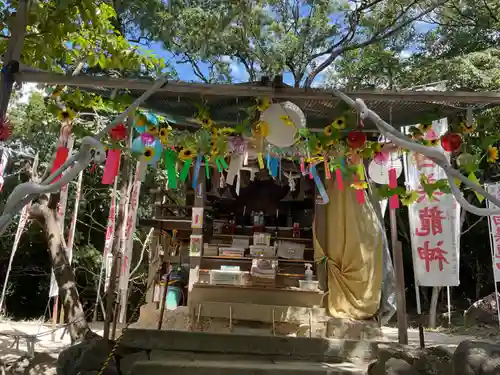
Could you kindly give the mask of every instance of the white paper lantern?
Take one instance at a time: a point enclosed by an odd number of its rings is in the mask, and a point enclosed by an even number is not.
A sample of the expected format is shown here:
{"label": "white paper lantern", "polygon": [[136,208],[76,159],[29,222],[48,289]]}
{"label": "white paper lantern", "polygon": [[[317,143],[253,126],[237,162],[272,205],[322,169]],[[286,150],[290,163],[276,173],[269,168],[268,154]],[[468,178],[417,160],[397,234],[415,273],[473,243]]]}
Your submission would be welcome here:
{"label": "white paper lantern", "polygon": [[382,165],[372,160],[368,167],[368,172],[370,179],[376,183],[384,185],[389,185],[389,170],[394,169],[396,170],[396,176],[398,177],[401,175],[403,167],[400,159],[399,158],[391,160]]}
{"label": "white paper lantern", "polygon": [[[269,128],[266,138],[267,142],[282,148],[292,146],[295,142],[297,130],[306,126],[306,121],[305,116],[300,108],[292,102],[283,102],[281,103],[274,103],[265,111],[261,115],[260,120],[268,124]],[[284,118],[289,118],[294,125],[287,124]]]}

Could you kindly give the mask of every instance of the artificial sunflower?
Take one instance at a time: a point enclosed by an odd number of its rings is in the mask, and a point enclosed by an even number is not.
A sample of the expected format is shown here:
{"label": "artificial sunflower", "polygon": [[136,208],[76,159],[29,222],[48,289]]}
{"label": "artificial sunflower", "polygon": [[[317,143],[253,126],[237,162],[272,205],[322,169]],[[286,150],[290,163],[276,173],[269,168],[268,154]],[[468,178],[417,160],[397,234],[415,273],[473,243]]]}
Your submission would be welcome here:
{"label": "artificial sunflower", "polygon": [[184,148],[180,150],[179,155],[179,159],[184,160],[188,160],[193,158],[196,154],[195,150],[194,150],[191,148]]}
{"label": "artificial sunflower", "polygon": [[210,132],[213,138],[214,136],[214,138],[217,137],[218,133],[218,129],[214,126],[210,128]]}
{"label": "artificial sunflower", "polygon": [[285,124],[287,126],[295,127],[295,125],[290,116],[286,115],[282,116],[280,116],[280,118]]}
{"label": "artificial sunflower", "polygon": [[264,97],[262,98],[258,98],[256,99],[257,103],[257,108],[260,112],[264,112],[265,111],[270,107],[271,103],[268,97]]}
{"label": "artificial sunflower", "polygon": [[218,155],[219,153],[219,149],[215,146],[214,145],[211,149],[211,155],[214,156]]}
{"label": "artificial sunflower", "polygon": [[148,124],[147,133],[148,133],[154,136],[157,136],[158,134],[158,128],[154,125],[150,124],[149,126]]}
{"label": "artificial sunflower", "polygon": [[321,141],[319,140],[317,140],[315,144],[315,149],[314,154],[316,154],[317,155],[322,153],[323,151],[323,145]]}
{"label": "artificial sunflower", "polygon": [[63,88],[60,86],[56,86],[52,92],[51,95],[52,98],[56,98],[60,96],[62,94]]}
{"label": "artificial sunflower", "polygon": [[440,140],[438,139],[432,139],[430,140],[424,140],[423,143],[425,146],[434,147],[438,146],[440,142]]}
{"label": "artificial sunflower", "polygon": [[229,127],[226,127],[219,129],[217,133],[221,135],[233,135],[235,133],[235,129]]}
{"label": "artificial sunflower", "polygon": [[328,137],[330,137],[333,133],[334,128],[333,127],[332,125],[329,125],[324,128],[324,134]]}
{"label": "artificial sunflower", "polygon": [[213,127],[214,123],[211,118],[207,117],[203,117],[199,119],[199,120],[203,128],[210,129]]}
{"label": "artificial sunflower", "polygon": [[327,146],[328,147],[332,147],[338,144],[339,140],[338,142],[338,139],[330,139],[329,141],[328,139]]}
{"label": "artificial sunflower", "polygon": [[475,129],[475,125],[472,123],[470,123],[470,124],[465,121],[461,121],[459,125],[460,132],[463,134],[468,134],[472,133]]}
{"label": "artificial sunflower", "polygon": [[155,149],[151,147],[145,147],[143,154],[144,157],[147,162],[149,162],[154,159],[155,153]]}
{"label": "artificial sunflower", "polygon": [[333,122],[329,125],[331,126],[335,129],[341,130],[345,128],[346,126],[346,120],[344,116],[342,116],[333,120]]}
{"label": "artificial sunflower", "polygon": [[495,163],[498,159],[499,157],[498,152],[498,148],[496,147],[489,146],[487,150],[487,161],[490,163]]}
{"label": "artificial sunflower", "polygon": [[167,144],[168,140],[168,138],[169,132],[167,128],[161,128],[159,131],[159,138],[162,144],[165,145]]}
{"label": "artificial sunflower", "polygon": [[424,133],[425,133],[430,130],[432,129],[432,123],[428,124],[419,124],[418,128]]}
{"label": "artificial sunflower", "polygon": [[373,142],[371,145],[371,149],[372,149],[374,153],[380,153],[382,150],[382,144],[378,142]]}
{"label": "artificial sunflower", "polygon": [[266,122],[262,121],[258,121],[254,126],[252,130],[252,135],[253,133],[254,137],[266,137],[269,133],[269,126]]}
{"label": "artificial sunflower", "polygon": [[368,188],[368,183],[365,181],[357,181],[355,182],[354,182],[350,185],[353,189],[358,190],[363,190]]}
{"label": "artificial sunflower", "polygon": [[58,119],[61,121],[67,122],[71,122],[74,118],[75,117],[75,113],[69,108],[65,108],[58,113]]}

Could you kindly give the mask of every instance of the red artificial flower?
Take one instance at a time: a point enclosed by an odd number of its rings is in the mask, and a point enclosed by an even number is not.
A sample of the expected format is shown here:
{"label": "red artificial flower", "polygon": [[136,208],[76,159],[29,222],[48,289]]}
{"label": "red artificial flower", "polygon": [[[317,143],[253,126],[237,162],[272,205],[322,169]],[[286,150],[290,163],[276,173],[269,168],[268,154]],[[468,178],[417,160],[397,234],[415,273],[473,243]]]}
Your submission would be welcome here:
{"label": "red artificial flower", "polygon": [[347,143],[350,148],[355,149],[361,148],[366,142],[367,139],[365,133],[362,132],[357,130],[353,130],[348,133],[347,138]]}
{"label": "red artificial flower", "polygon": [[110,130],[110,136],[113,140],[118,141],[125,140],[127,136],[127,129],[125,125],[121,123],[120,123]]}
{"label": "red artificial flower", "polygon": [[4,118],[0,118],[0,140],[3,141],[7,140],[12,134],[13,128],[12,130],[12,126],[10,122],[7,118],[3,117]]}
{"label": "red artificial flower", "polygon": [[441,144],[444,150],[448,152],[453,152],[459,150],[461,145],[461,136],[457,133],[449,132],[442,136],[441,140]]}

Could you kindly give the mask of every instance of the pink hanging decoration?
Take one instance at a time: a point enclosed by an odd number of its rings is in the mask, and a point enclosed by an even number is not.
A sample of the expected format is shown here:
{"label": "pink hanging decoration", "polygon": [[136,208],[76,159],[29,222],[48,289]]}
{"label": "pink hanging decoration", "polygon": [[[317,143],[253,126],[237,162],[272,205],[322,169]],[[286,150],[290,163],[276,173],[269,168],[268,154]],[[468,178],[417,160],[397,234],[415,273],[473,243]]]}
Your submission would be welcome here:
{"label": "pink hanging decoration", "polygon": [[310,164],[309,165],[309,178],[312,179],[313,179],[312,168],[313,167],[312,163]]}
{"label": "pink hanging decoration", "polygon": [[336,180],[338,189],[342,191],[344,190],[344,185],[343,181],[342,172],[340,168],[338,170],[337,168],[335,172],[336,174]]}
{"label": "pink hanging decoration", "polygon": [[[389,186],[392,190],[393,189],[397,187],[397,178],[396,169],[392,168],[389,171]],[[397,194],[395,194],[390,197],[389,201],[389,205],[390,209],[395,209],[399,208],[399,200]]]}
{"label": "pink hanging decoration", "polygon": [[306,174],[304,159],[305,158],[301,158],[300,161],[300,170],[302,175],[305,176]]}
{"label": "pink hanging decoration", "polygon": [[379,165],[385,165],[389,160],[389,153],[387,152],[381,151],[383,152],[379,152],[375,153],[373,161]]}
{"label": "pink hanging decoration", "polygon": [[105,166],[102,179],[102,184],[106,184],[108,185],[113,184],[115,178],[118,174],[119,170],[121,155],[120,150],[116,149],[108,150]]}
{"label": "pink hanging decoration", "polygon": [[329,181],[331,178],[331,174],[328,161],[327,157],[325,157],[324,164],[325,171],[326,177]]}
{"label": "pink hanging decoration", "polygon": [[155,137],[151,134],[145,132],[140,135],[142,143],[146,146],[151,145],[155,142]]}

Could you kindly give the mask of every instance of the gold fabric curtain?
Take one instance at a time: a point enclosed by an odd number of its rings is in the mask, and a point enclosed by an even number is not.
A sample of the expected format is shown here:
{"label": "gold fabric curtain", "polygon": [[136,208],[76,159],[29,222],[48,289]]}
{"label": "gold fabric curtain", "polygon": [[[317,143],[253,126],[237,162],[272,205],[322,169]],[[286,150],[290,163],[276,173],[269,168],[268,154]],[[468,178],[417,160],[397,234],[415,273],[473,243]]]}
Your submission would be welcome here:
{"label": "gold fabric curtain", "polygon": [[[330,201],[327,205],[320,208],[315,217],[314,232],[314,248],[315,260],[319,261],[326,256],[326,267],[328,279],[328,290],[327,307],[330,315],[341,318],[366,319],[375,315],[379,307],[381,292],[381,285],[383,274],[383,240],[378,220],[371,204],[367,198],[365,204],[359,204],[356,199],[356,191],[346,186],[344,190],[339,190],[330,179],[327,188]],[[318,230],[319,218],[318,213],[323,217],[324,227]],[[321,263],[318,267],[324,267]]]}

